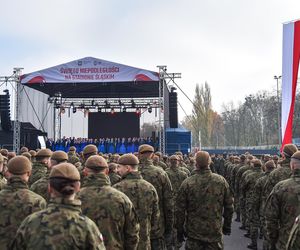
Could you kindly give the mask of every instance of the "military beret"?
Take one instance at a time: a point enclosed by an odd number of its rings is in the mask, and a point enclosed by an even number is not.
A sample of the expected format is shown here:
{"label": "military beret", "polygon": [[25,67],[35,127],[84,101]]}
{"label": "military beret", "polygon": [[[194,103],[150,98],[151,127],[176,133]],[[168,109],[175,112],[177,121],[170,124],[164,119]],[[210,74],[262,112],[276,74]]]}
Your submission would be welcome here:
{"label": "military beret", "polygon": [[138,152],[141,153],[152,152],[152,153],[154,152],[154,148],[150,145],[146,144],[143,144],[139,146]]}
{"label": "military beret", "polygon": [[293,159],[300,160],[300,151],[298,151],[294,153],[291,157]]}
{"label": "military beret", "polygon": [[270,160],[265,163],[265,167],[268,169],[275,168],[275,164],[273,160]]}
{"label": "military beret", "polygon": [[178,162],[179,159],[177,155],[173,155],[169,157],[169,160],[177,160]]}
{"label": "military beret", "polygon": [[243,153],[240,157],[241,160],[245,160],[246,158],[246,157]]}
{"label": "military beret", "polygon": [[297,147],[295,146],[297,145],[291,144],[286,144],[285,146],[284,144],[283,150],[283,154],[287,157],[291,157],[294,153],[298,151]]}
{"label": "military beret", "polygon": [[85,155],[95,153],[97,154],[98,152],[98,150],[96,146],[92,144],[88,144],[90,145],[85,146],[83,150],[83,155]]}
{"label": "military beret", "polygon": [[7,157],[8,155],[8,150],[6,149],[1,149],[0,152],[2,155]]}
{"label": "military beret", "polygon": [[0,163],[3,163],[4,161],[4,159],[1,153],[0,156]]}
{"label": "military beret", "polygon": [[37,152],[36,157],[51,157],[52,153],[53,152],[49,149],[41,149]]}
{"label": "military beret", "polygon": [[160,158],[162,155],[162,153],[158,151],[154,153],[156,154],[155,155],[159,156]]}
{"label": "military beret", "polygon": [[8,159],[11,159],[16,156],[16,153],[14,152],[8,152],[8,156],[7,154]]}
{"label": "military beret", "polygon": [[137,165],[139,164],[139,160],[138,159],[135,155],[131,154],[125,154],[121,156],[118,161],[118,164],[125,165]]}
{"label": "military beret", "polygon": [[95,170],[99,169],[108,168],[108,166],[107,162],[102,156],[94,155],[90,157],[86,160],[85,167],[92,169],[96,169]]}
{"label": "military beret", "polygon": [[29,151],[27,147],[23,147],[20,149],[20,153],[28,152]]}
{"label": "military beret", "polygon": [[73,164],[69,163],[60,163],[52,168],[50,174],[49,178],[63,178],[75,181],[79,181],[80,180],[80,176],[79,172],[75,166]]}
{"label": "military beret", "polygon": [[69,151],[75,151],[76,153],[76,147],[75,146],[71,146],[69,149]]}
{"label": "military beret", "polygon": [[211,159],[208,152],[204,151],[199,151],[198,153],[197,151],[196,157],[196,161],[198,165],[198,166],[205,167],[210,165],[211,161]]}
{"label": "military beret", "polygon": [[63,151],[57,151],[53,152],[53,153],[51,157],[51,159],[56,161],[59,162],[66,161],[68,160],[68,156],[67,153],[66,153]]}
{"label": "military beret", "polygon": [[30,161],[31,159],[31,154],[28,152],[23,152],[22,155],[23,156],[27,157]]}
{"label": "military beret", "polygon": [[18,175],[26,173],[31,171],[32,170],[32,166],[30,160],[24,156],[16,156],[9,161],[7,166],[10,173]]}
{"label": "military beret", "polygon": [[29,152],[33,158],[34,157],[35,157],[37,153],[35,150],[30,150]]}
{"label": "military beret", "polygon": [[258,159],[254,159],[251,161],[255,167],[260,166],[262,166],[262,162]]}

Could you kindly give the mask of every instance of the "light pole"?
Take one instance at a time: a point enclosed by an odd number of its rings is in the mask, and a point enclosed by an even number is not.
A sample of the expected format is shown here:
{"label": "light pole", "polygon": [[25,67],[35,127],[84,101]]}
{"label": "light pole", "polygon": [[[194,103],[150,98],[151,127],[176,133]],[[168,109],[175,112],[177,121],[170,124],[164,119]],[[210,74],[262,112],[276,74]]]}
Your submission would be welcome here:
{"label": "light pole", "polygon": [[277,82],[277,108],[278,106],[277,115],[278,130],[278,134],[279,146],[281,145],[281,136],[280,121],[280,107],[279,92],[279,78],[280,80],[282,76],[276,76],[275,74],[274,78]]}

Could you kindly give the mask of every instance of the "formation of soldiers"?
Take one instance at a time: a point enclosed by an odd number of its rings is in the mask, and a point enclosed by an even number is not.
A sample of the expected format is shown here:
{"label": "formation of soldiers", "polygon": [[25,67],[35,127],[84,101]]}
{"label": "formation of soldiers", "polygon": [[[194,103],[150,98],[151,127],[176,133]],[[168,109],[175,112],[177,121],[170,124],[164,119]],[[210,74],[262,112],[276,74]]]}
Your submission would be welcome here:
{"label": "formation of soldiers", "polygon": [[300,209],[300,152],[294,144],[288,144],[283,147],[282,157],[266,155],[258,157],[248,154],[237,156],[231,156],[227,159],[218,156],[212,157],[215,163],[214,167],[217,172],[225,177],[234,195],[234,207],[236,215],[235,220],[241,223],[240,229],[245,231],[244,236],[251,239],[251,243],[246,246],[250,249],[258,249],[257,245],[257,241],[259,237],[263,240],[263,250],[269,250],[300,249],[299,219]]}
{"label": "formation of soldiers", "polygon": [[100,154],[96,145],[87,145],[80,154],[76,153],[76,147],[71,147],[68,153],[46,149],[32,150],[23,147],[17,155],[4,149],[0,149],[0,249],[131,249],[161,250],[180,249],[185,243],[185,249],[223,249],[223,234],[230,235],[233,210],[233,197],[228,184],[224,177],[211,171],[212,161],[207,152],[199,152],[195,155],[183,156],[180,151],[170,157],[155,151],[151,145],[145,144],[138,147],[137,153],[120,155],[114,154]]}

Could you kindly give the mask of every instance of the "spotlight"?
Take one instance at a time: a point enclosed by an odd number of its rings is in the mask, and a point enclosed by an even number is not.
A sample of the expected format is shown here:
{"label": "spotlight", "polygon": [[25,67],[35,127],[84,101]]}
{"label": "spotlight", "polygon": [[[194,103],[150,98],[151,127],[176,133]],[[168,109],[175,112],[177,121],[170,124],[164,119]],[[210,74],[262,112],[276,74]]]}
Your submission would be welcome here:
{"label": "spotlight", "polygon": [[127,111],[126,107],[123,107],[122,111],[125,112]]}
{"label": "spotlight", "polygon": [[114,114],[115,112],[114,108],[111,108],[111,114]]}
{"label": "spotlight", "polygon": [[98,107],[98,112],[101,113],[102,111],[101,107]]}
{"label": "spotlight", "polygon": [[149,107],[148,110],[149,113],[152,113],[152,107]]}
{"label": "spotlight", "polygon": [[91,106],[94,106],[95,105],[95,101],[93,99],[91,102]]}
{"label": "spotlight", "polygon": [[74,103],[72,102],[71,101],[70,107],[73,108],[74,107]]}
{"label": "spotlight", "polygon": [[136,114],[140,114],[140,108],[136,108]]}
{"label": "spotlight", "polygon": [[110,106],[109,102],[106,100],[105,100],[104,104],[105,102],[105,108],[109,108]]}
{"label": "spotlight", "polygon": [[77,110],[76,107],[73,107],[73,113],[76,113]]}
{"label": "spotlight", "polygon": [[148,104],[147,102],[147,108],[149,109],[151,107],[149,102]]}

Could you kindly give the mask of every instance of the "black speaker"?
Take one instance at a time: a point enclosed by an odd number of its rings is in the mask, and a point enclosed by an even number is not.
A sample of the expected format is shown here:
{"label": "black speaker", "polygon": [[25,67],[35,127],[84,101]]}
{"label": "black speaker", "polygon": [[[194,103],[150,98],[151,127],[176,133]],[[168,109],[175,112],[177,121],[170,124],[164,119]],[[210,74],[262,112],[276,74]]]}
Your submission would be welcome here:
{"label": "black speaker", "polygon": [[177,99],[177,92],[175,92],[171,91],[169,95],[169,116],[170,128],[178,128],[178,116]]}
{"label": "black speaker", "polygon": [[11,123],[10,110],[10,96],[8,90],[5,90],[6,94],[4,95],[0,95],[0,110],[1,122],[1,126],[4,131],[10,131],[12,127]]}

